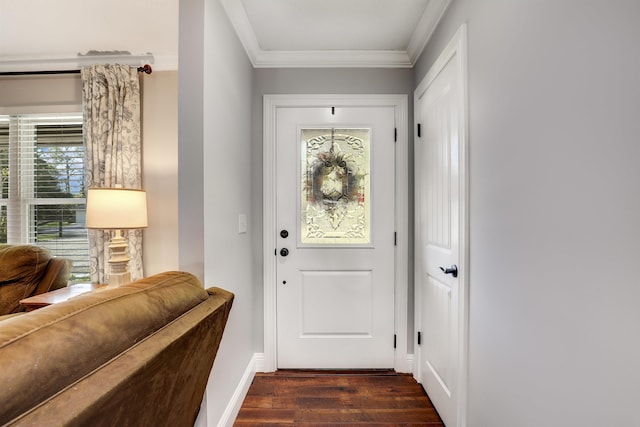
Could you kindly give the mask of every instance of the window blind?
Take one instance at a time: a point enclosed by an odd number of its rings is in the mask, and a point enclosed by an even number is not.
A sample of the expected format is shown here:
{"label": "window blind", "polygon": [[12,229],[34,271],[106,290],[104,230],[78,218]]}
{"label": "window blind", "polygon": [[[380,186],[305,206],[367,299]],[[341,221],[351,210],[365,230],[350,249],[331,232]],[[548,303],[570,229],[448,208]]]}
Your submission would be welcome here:
{"label": "window blind", "polygon": [[54,255],[73,259],[72,280],[88,280],[89,270],[88,240],[85,225],[84,151],[82,132],[82,115],[60,115],[33,115],[11,116],[0,122],[0,165],[6,171],[7,183],[2,180],[4,214],[6,226],[6,242],[13,244],[29,243],[49,248]]}
{"label": "window blind", "polygon": [[0,116],[0,243],[7,243],[7,214],[8,192],[8,185],[9,165],[8,161],[9,145],[9,116]]}

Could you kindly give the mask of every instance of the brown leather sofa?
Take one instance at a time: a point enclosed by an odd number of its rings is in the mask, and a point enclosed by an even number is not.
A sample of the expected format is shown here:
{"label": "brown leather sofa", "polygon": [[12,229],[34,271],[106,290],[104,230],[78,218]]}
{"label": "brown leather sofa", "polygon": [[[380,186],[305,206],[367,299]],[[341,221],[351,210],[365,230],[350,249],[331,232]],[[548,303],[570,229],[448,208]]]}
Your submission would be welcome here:
{"label": "brown leather sofa", "polygon": [[116,288],[93,291],[60,303],[0,321],[0,426],[192,426],[197,416],[209,376],[232,304],[234,294],[218,288],[204,289],[196,277],[186,272],[166,272]]}
{"label": "brown leather sofa", "polygon": [[53,257],[49,251],[45,248],[33,245],[0,245],[0,316],[20,312],[26,310],[20,306],[19,301],[25,298],[47,292],[67,286],[71,268],[71,260],[59,257]]}

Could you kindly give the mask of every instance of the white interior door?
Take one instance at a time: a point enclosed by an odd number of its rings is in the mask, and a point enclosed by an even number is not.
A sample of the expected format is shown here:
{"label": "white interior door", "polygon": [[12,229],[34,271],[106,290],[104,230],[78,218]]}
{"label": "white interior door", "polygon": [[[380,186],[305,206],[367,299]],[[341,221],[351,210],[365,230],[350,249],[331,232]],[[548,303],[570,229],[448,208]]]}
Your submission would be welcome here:
{"label": "white interior door", "polygon": [[458,415],[461,405],[461,382],[463,368],[465,303],[464,298],[464,252],[465,224],[463,208],[465,199],[464,118],[464,103],[460,55],[458,50],[454,50],[437,63],[416,91],[416,122],[421,127],[416,142],[416,298],[417,327],[420,334],[420,344],[416,347],[418,355],[417,375],[446,425],[451,427],[462,424]]}
{"label": "white interior door", "polygon": [[277,368],[392,368],[394,364],[394,181],[395,174],[394,141],[394,107],[337,107],[333,108],[278,108],[276,117],[277,245]]}

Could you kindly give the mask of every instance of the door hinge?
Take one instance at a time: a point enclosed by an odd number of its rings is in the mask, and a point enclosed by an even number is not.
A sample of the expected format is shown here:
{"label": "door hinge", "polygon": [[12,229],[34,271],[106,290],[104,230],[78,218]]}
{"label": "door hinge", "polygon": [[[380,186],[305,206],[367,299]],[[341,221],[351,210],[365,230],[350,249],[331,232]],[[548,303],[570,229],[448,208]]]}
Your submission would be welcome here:
{"label": "door hinge", "polygon": [[420,345],[421,343],[421,333],[419,330],[417,333],[417,344]]}
{"label": "door hinge", "polygon": [[394,246],[397,246],[397,232],[394,232]]}
{"label": "door hinge", "polygon": [[417,136],[420,137],[421,137],[421,124],[418,123],[417,126]]}
{"label": "door hinge", "polygon": [[394,334],[393,347],[395,350],[397,346],[397,336],[398,335]]}
{"label": "door hinge", "polygon": [[397,128],[394,128],[394,142],[397,142]]}

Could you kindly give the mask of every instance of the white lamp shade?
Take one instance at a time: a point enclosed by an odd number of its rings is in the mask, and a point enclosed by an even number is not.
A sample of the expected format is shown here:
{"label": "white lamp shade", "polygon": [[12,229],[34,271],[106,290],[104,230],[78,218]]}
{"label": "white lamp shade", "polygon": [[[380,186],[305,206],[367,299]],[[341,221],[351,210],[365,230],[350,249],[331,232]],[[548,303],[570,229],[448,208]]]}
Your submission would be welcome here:
{"label": "white lamp shade", "polygon": [[147,216],[146,192],[142,190],[113,188],[89,188],[87,194],[86,217],[86,227],[100,229],[131,229],[148,227]]}

